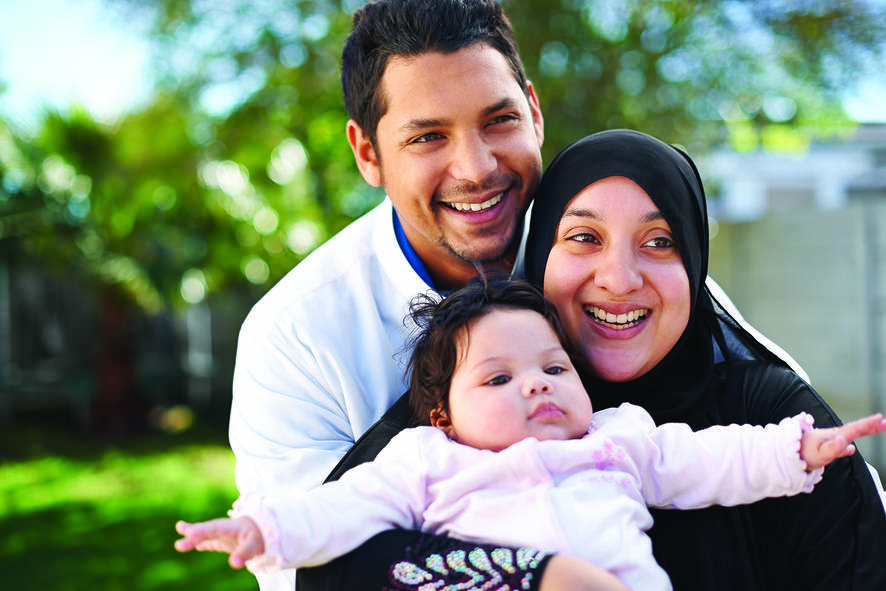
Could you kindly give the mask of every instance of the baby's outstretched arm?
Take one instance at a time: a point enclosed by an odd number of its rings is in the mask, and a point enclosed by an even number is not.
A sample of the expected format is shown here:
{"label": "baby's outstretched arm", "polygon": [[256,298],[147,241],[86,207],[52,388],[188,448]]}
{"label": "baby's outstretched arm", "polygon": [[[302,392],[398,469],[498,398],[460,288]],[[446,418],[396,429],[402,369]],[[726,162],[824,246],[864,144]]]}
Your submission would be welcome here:
{"label": "baby's outstretched arm", "polygon": [[182,521],[176,522],[176,530],[184,537],[175,542],[176,549],[183,552],[195,549],[199,551],[212,551],[229,553],[229,565],[236,569],[242,568],[247,561],[264,553],[264,541],[260,530],[254,521],[248,517],[241,516],[232,519],[222,518],[193,524]]}
{"label": "baby's outstretched arm", "polygon": [[800,451],[801,459],[805,461],[809,471],[825,466],[838,458],[852,455],[855,451],[855,447],[852,442],[861,437],[877,434],[886,431],[886,421],[881,412],[846,424],[838,427],[823,429],[813,429],[804,433],[801,440]]}

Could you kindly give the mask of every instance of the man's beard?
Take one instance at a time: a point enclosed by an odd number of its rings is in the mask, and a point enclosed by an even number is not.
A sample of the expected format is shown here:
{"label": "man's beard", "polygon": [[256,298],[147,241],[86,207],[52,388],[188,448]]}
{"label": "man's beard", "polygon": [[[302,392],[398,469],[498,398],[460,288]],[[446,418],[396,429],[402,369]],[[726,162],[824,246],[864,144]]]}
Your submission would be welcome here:
{"label": "man's beard", "polygon": [[516,251],[522,237],[523,221],[517,223],[511,235],[502,248],[491,253],[488,253],[482,256],[464,251],[460,252],[454,249],[453,246],[442,237],[439,239],[439,244],[447,249],[447,250],[454,258],[477,267],[482,267],[500,262],[506,258],[511,253]]}
{"label": "man's beard", "polygon": [[[455,258],[463,262],[478,266],[491,265],[502,261],[518,246],[522,236],[523,220],[518,218],[513,231],[502,248],[484,256],[477,256],[465,251],[459,252],[441,235],[438,244],[444,247]],[[450,195],[454,194],[469,195],[488,190],[497,186],[506,185],[512,193],[519,196],[523,188],[523,179],[515,173],[496,173],[480,184],[463,184],[447,192]],[[445,201],[438,192],[434,197],[435,202]]]}

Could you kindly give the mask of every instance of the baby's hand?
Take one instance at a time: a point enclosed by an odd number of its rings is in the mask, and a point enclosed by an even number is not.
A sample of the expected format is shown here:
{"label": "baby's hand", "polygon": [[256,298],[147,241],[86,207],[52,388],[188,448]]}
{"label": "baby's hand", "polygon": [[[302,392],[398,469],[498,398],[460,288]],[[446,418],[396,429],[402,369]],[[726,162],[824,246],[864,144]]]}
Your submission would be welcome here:
{"label": "baby's hand", "polygon": [[838,458],[852,455],[855,451],[855,447],[851,442],[861,437],[872,435],[886,431],[886,423],[881,412],[846,424],[842,426],[824,429],[813,429],[803,434],[801,440],[800,455],[807,465],[807,470],[811,471],[820,467],[826,466]]}
{"label": "baby's hand", "polygon": [[236,569],[242,568],[247,561],[264,553],[264,541],[260,530],[253,520],[247,517],[238,517],[233,519],[224,518],[193,524],[182,521],[176,522],[176,530],[184,537],[175,542],[175,548],[182,552],[194,549],[201,551],[212,551],[229,553],[229,565]]}

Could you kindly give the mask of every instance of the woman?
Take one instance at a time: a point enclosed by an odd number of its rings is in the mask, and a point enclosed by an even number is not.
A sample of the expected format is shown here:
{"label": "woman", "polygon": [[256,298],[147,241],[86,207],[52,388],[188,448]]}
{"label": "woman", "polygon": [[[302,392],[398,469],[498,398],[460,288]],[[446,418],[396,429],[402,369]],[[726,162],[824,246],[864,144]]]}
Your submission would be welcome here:
{"label": "woman", "polygon": [[[616,130],[591,135],[565,149],[546,170],[536,197],[526,251],[526,278],[542,286],[558,309],[568,332],[588,359],[592,373],[586,383],[596,409],[628,402],[644,407],[658,423],[677,421],[689,423],[696,430],[713,425],[737,423],[767,424],[806,410],[819,428],[840,424],[839,418],[810,386],[720,307],[707,287],[708,227],[703,186],[692,160],[680,150],[639,132]],[[688,512],[654,510],[655,525],[650,532],[657,560],[669,573],[676,589],[886,589],[886,518],[878,491],[859,453],[831,465],[813,494],[730,508],[714,507]]]}

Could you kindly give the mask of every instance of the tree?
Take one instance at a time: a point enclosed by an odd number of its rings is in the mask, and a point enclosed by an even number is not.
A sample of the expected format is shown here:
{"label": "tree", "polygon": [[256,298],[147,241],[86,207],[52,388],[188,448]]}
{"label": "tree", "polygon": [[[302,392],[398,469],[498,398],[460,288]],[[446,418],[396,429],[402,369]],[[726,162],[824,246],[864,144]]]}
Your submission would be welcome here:
{"label": "tree", "polygon": [[[111,125],[100,124],[83,111],[47,114],[36,137],[27,137],[0,121],[0,266],[18,255],[78,277],[99,291],[96,417],[112,429],[132,416],[135,360],[127,317],[189,307],[217,294],[244,293],[251,302],[311,250],[383,197],[360,178],[343,134],[346,120],[339,89],[339,54],[359,0],[229,0],[225,3],[188,0],[105,0],[135,18],[152,18],[158,86],[151,104]],[[857,0],[834,3],[823,0],[711,0],[503,0],[514,26],[527,72],[538,92],[546,120],[545,162],[572,139],[608,127],[638,128],[699,153],[726,140],[745,150],[760,144],[801,148],[813,133],[830,133],[850,125],[840,106],[837,92],[881,57],[886,21],[883,9]]]}
{"label": "tree", "polygon": [[776,0],[694,2],[687,0],[561,0],[552,6],[541,2],[511,2],[507,4],[530,76],[537,81],[552,141],[548,154],[569,141],[590,131],[621,127],[640,129],[671,142],[684,144],[694,151],[704,151],[725,139],[724,126],[730,133],[729,138],[739,149],[749,149],[761,140],[776,148],[779,140],[791,139],[794,147],[816,133],[828,133],[850,124],[840,105],[839,92],[870,67],[861,67],[883,55],[884,10],[865,2],[787,2]]}
{"label": "tree", "polygon": [[[102,283],[117,285],[148,311],[200,301],[208,294],[234,288],[252,289],[256,297],[310,250],[381,199],[382,193],[362,183],[344,138],[345,115],[339,89],[338,57],[358,2],[351,0],[231,0],[220,4],[187,0],[107,0],[110,5],[154,21],[158,90],[152,104],[107,128],[81,112],[48,115],[37,138],[21,138],[8,128],[0,131],[0,224],[0,240],[13,239],[30,253],[59,265],[79,268]],[[505,0],[529,75],[536,85],[546,119],[545,161],[580,135],[610,127],[634,127],[700,152],[726,139],[745,149],[759,143],[801,146],[814,133],[826,133],[851,124],[841,110],[837,93],[873,59],[880,59],[886,19],[882,8],[859,1],[832,2],[641,0]]]}

